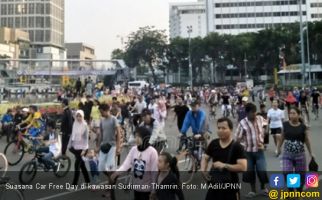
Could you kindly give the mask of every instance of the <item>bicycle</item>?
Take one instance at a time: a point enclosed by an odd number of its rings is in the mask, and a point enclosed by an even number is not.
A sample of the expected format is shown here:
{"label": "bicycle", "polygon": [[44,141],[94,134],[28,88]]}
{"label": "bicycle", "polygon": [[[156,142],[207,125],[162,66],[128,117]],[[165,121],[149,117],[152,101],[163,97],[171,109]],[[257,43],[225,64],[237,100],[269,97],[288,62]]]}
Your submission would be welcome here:
{"label": "bicycle", "polygon": [[216,107],[217,105],[215,104],[211,104],[210,106],[210,110],[209,114],[210,118],[215,119],[216,119]]}
{"label": "bicycle", "polygon": [[5,186],[9,183],[10,185],[14,185],[14,184],[9,182],[10,180],[10,178],[9,177],[5,177],[8,167],[8,163],[5,155],[1,153],[0,154],[0,200],[6,200],[10,199],[11,200],[24,200],[24,195],[22,191],[21,190],[13,189],[8,190]]}
{"label": "bicycle", "polygon": [[[25,184],[30,184],[36,176],[38,169],[42,169],[46,172],[50,171],[50,168],[47,168],[42,160],[43,154],[39,153],[36,151],[34,158],[30,161],[24,164],[21,169],[19,173],[19,179],[20,183]],[[61,155],[53,159],[53,160],[57,165],[58,166],[56,170],[54,168],[53,171],[55,176],[59,178],[65,177],[68,173],[70,169],[71,165],[71,159],[67,156],[63,156]]]}
{"label": "bicycle", "polygon": [[[17,165],[23,158],[25,153],[33,154],[35,149],[35,144],[32,142],[34,141],[30,135],[26,135],[21,131],[24,129],[18,129],[18,132],[17,139],[10,142],[9,142],[5,148],[4,153],[7,156],[8,160],[8,164],[11,166]],[[11,154],[11,155],[8,154],[12,153]]]}
{"label": "bicycle", "polygon": [[183,150],[187,150],[187,153],[184,160],[183,165],[184,169],[183,171],[188,172],[180,175],[181,183],[186,184],[190,183],[193,179],[194,175],[197,171],[199,168],[200,170],[202,155],[205,150],[207,143],[206,145],[206,140],[202,135],[198,134],[193,137],[181,136],[180,141],[185,144],[185,149]]}
{"label": "bicycle", "polygon": [[303,117],[304,123],[308,125],[310,123],[310,119],[308,109],[306,107],[302,107],[301,110],[302,115]]}

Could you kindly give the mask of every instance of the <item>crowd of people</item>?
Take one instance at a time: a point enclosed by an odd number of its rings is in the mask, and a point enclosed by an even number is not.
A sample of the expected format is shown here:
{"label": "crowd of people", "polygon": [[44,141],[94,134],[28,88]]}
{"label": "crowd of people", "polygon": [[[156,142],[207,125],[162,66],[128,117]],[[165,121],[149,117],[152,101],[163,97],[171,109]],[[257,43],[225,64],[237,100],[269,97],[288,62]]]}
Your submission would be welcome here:
{"label": "crowd of people", "polygon": [[[75,158],[73,185],[78,185],[81,172],[86,183],[98,184],[100,173],[105,174],[109,183],[113,185],[122,172],[133,171],[133,185],[143,185],[156,183],[160,185],[178,185],[177,189],[170,190],[138,189],[134,190],[134,199],[138,200],[153,199],[185,199],[180,183],[180,171],[177,164],[180,157],[184,157],[187,153],[184,149],[187,132],[191,128],[194,140],[205,140],[205,150],[202,156],[200,170],[208,183],[239,183],[238,173],[243,173],[243,182],[250,184],[251,190],[246,196],[250,198],[268,194],[267,185],[268,181],[267,168],[264,152],[269,142],[269,133],[273,136],[276,156],[280,156],[282,163],[282,172],[287,173],[295,171],[303,174],[307,169],[305,149],[305,144],[310,156],[314,157],[311,147],[309,120],[309,99],[312,99],[312,107],[319,109],[320,101],[320,96],[317,90],[307,91],[300,91],[296,88],[286,94],[279,94],[272,89],[268,91],[268,104],[264,96],[259,92],[259,112],[255,103],[254,93],[246,88],[201,88],[197,90],[170,88],[159,90],[147,87],[138,90],[125,88],[120,90],[107,89],[103,91],[103,87],[93,87],[91,80],[86,83],[84,92],[78,79],[76,83],[76,98],[79,102],[77,108],[71,108],[68,92],[58,95],[62,108],[60,131],[62,135],[61,139],[55,131],[56,125],[52,119],[45,120],[36,107],[20,108],[9,109],[2,119],[2,128],[5,132],[10,123],[15,124],[19,129],[23,128],[36,140],[46,140],[46,147],[40,148],[36,151],[45,153],[43,160],[47,168],[55,170],[59,169],[59,165],[52,160],[59,154],[67,157],[67,149]],[[223,199],[240,199],[239,189],[229,190],[219,190],[209,189],[206,199],[218,198]],[[181,135],[176,157],[166,151],[168,134]],[[171,111],[175,116],[178,132],[169,134],[165,132]],[[210,141],[210,124],[215,124],[218,138]],[[123,162],[120,162],[120,155],[125,146],[132,146]],[[210,112],[216,112],[217,107],[221,107],[221,113],[216,113],[217,117],[216,121],[209,120]],[[112,189],[105,195],[112,199],[117,199]],[[260,183],[260,193],[256,187],[256,173]],[[90,175],[86,166],[87,161],[90,166]],[[236,118],[237,124],[234,130],[234,118]],[[211,162],[210,172],[206,171]],[[288,112],[283,112],[286,106]],[[249,102],[252,96],[253,103]]]}

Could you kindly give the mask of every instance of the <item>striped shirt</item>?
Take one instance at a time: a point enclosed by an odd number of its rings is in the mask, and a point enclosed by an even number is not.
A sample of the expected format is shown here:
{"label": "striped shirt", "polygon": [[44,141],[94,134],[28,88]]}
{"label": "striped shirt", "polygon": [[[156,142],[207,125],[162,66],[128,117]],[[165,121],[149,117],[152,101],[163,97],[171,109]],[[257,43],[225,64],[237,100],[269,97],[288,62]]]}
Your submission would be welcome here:
{"label": "striped shirt", "polygon": [[235,136],[237,140],[237,141],[241,141],[241,143],[244,147],[246,152],[258,152],[258,145],[264,143],[264,136],[263,121],[264,123],[263,117],[259,116],[256,116],[256,118],[254,122],[249,121],[247,117],[241,120],[239,124],[238,125]]}

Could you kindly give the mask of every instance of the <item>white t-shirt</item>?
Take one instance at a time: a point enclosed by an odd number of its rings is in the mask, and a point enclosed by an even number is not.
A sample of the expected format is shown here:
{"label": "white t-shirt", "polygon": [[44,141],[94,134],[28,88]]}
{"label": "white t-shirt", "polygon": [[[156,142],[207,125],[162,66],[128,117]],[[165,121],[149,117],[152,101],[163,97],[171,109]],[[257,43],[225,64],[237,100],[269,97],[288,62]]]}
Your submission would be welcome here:
{"label": "white t-shirt", "polygon": [[[54,143],[49,145],[49,151],[53,153],[55,158],[56,157],[61,153],[61,142],[59,134],[57,137],[57,142]],[[50,133],[49,138],[50,141],[55,139],[55,134],[51,134]]]}
{"label": "white t-shirt", "polygon": [[279,109],[275,110],[272,108],[270,109],[269,110],[267,115],[270,120],[270,128],[281,128],[283,127],[284,111],[283,111]]}
{"label": "white t-shirt", "polygon": [[146,103],[147,102],[143,101],[141,103],[138,101],[137,100],[135,107],[138,114],[141,114],[144,108],[145,110],[146,107]]}

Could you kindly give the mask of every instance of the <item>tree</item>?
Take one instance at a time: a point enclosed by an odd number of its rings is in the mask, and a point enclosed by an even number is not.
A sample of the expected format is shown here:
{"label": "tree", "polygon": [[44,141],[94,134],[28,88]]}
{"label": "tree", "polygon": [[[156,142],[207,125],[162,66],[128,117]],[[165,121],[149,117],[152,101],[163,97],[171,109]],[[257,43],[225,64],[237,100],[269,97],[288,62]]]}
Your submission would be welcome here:
{"label": "tree", "polygon": [[124,59],[125,55],[124,51],[121,49],[114,49],[111,54],[111,59]]}
{"label": "tree", "polygon": [[158,30],[153,27],[148,26],[140,28],[139,30],[130,34],[128,38],[128,43],[127,41],[124,59],[126,63],[129,67],[136,67],[140,65],[144,65],[148,66],[151,71],[153,78],[155,84],[157,82],[157,78],[155,74],[155,68],[159,66],[164,56],[164,52],[167,44],[167,37],[164,30]]}

